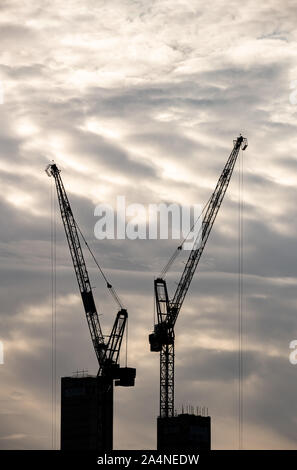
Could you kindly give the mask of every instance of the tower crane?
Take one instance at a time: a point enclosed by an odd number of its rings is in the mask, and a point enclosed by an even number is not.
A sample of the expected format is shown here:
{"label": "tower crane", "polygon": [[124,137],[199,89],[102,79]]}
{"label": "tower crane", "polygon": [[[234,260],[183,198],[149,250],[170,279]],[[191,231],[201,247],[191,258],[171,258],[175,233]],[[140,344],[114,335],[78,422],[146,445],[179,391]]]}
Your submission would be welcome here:
{"label": "tower crane", "polygon": [[[162,275],[154,280],[154,291],[157,316],[157,322],[154,327],[154,331],[149,335],[150,349],[154,352],[160,352],[160,418],[174,417],[174,369],[175,347],[175,334],[174,330],[175,324],[199,262],[229,184],[240,149],[245,150],[248,145],[247,139],[240,135],[233,142],[233,148],[225,166],[220,176],[214,191],[204,209],[201,231],[197,236],[172,299],[169,296],[165,277],[166,269],[162,271]],[[177,248],[177,252],[182,249],[182,244]]]}
{"label": "tower crane", "polygon": [[[61,171],[54,162],[46,167],[47,176],[54,177],[61,215],[70,252],[82,300],[95,353],[99,364],[99,368],[97,376],[104,378],[101,381],[106,389],[106,400],[110,401],[110,394],[113,394],[113,385],[127,387],[135,385],[136,369],[128,367],[120,367],[119,362],[120,351],[128,316],[127,310],[122,305],[112,286],[104,276],[108,287],[115,298],[120,308],[117,314],[110,334],[107,338],[103,335],[86,265],[80,241],[79,234],[82,236],[88,248],[90,249],[79,228],[76,222],[60,175]],[[93,253],[91,253],[95,260]]]}

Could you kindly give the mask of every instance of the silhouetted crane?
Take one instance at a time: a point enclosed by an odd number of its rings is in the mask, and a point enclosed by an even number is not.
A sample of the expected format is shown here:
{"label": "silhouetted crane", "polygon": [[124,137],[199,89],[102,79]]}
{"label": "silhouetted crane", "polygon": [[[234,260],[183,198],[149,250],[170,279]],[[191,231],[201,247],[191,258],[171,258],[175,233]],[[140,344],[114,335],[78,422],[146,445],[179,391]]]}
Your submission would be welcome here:
{"label": "silhouetted crane", "polygon": [[[119,362],[119,356],[124,333],[128,316],[127,310],[122,307],[121,303],[112,286],[107,280],[82,234],[74,218],[70,204],[57,165],[53,163],[48,165],[46,169],[47,176],[53,176],[55,180],[61,215],[72,260],[84,308],[93,345],[99,366],[98,376],[105,378],[101,382],[106,389],[106,400],[110,400],[110,394],[113,394],[113,384],[115,380],[115,386],[134,386],[136,373],[136,369],[128,367],[120,367]],[[86,244],[105,279],[108,288],[114,297],[120,308],[116,316],[110,335],[105,339],[101,328],[88,273],[81,246],[79,236],[79,232]]]}
{"label": "silhouetted crane", "polygon": [[[170,261],[161,276],[154,280],[154,289],[158,324],[155,324],[153,333],[149,335],[150,349],[154,352],[160,352],[160,417],[170,417],[174,416],[174,358],[175,354],[174,350],[175,336],[174,327],[181,308],[200,259],[229,184],[240,149],[245,150],[248,144],[246,138],[240,136],[233,141],[233,149],[221,174],[215,189],[204,210],[201,232],[194,242],[193,247],[191,251],[173,297],[169,298],[165,276],[167,269],[171,263]],[[182,249],[182,245],[177,248],[176,253]]]}

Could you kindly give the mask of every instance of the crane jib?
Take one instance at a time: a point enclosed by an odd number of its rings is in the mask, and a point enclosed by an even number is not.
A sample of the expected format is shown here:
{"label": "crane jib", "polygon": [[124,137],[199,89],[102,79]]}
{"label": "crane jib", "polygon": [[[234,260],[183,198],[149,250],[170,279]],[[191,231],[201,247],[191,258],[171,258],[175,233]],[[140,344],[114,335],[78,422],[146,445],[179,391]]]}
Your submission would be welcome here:
{"label": "crane jib", "polygon": [[136,373],[136,369],[127,367],[120,368],[118,363],[119,359],[120,350],[125,329],[127,317],[127,311],[122,310],[117,315],[111,333],[106,343],[102,332],[90,282],[81,246],[76,224],[66,192],[57,166],[55,163],[47,165],[46,172],[48,176],[54,176],[62,220],[79,288],[93,345],[99,364],[99,374],[107,376],[112,380],[116,380],[115,385],[128,386],[134,386]]}
{"label": "crane jib", "polygon": [[158,323],[155,324],[153,333],[149,335],[149,339],[151,351],[160,352],[160,416],[163,417],[173,416],[174,410],[174,344],[175,340],[174,327],[184,300],[198,265],[201,257],[229,184],[240,149],[244,150],[248,147],[247,139],[240,135],[238,138],[233,141],[233,148],[229,156],[215,188],[209,200],[202,223],[202,234],[199,246],[197,247],[197,238],[195,241],[172,299],[169,299],[168,294],[166,280],[162,278],[154,280],[155,290],[154,288]]}

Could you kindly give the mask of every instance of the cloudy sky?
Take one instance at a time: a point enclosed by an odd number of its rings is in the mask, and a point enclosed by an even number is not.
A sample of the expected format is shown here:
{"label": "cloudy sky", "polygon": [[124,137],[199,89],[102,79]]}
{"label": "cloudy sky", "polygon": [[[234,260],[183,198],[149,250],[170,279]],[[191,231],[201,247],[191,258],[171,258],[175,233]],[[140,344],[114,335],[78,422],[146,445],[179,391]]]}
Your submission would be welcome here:
{"label": "cloudy sky", "polygon": [[[289,363],[289,342],[297,338],[297,211],[296,206],[297,156],[296,151],[297,89],[297,10],[295,1],[279,0],[237,2],[217,0],[209,3],[193,0],[86,0],[48,1],[0,0],[0,74],[1,96],[0,156],[1,283],[0,338],[4,344],[5,362],[0,368],[0,449],[52,449],[51,294],[50,228],[52,183],[43,170],[53,158],[62,170],[62,175],[75,215],[103,267],[112,280],[129,311],[129,365],[137,367],[136,388],[115,390],[115,448],[156,448],[156,417],[158,413],[159,356],[149,352],[147,337],[153,326],[153,280],[170,256],[177,242],[160,240],[96,240],[94,236],[94,207],[101,202],[115,204],[117,195],[124,195],[129,203],[176,203],[187,206],[206,203],[232,147],[232,140],[241,133],[249,139],[249,148],[243,153],[244,195],[244,288],[243,309],[244,383],[244,425],[243,444],[244,448],[291,449],[297,448],[296,367]],[[237,167],[176,326],[176,408],[180,411],[182,405],[207,406],[212,417],[212,447],[220,449],[238,448],[238,171]],[[57,210],[57,417],[59,413],[59,378],[83,367],[96,374],[96,363],[61,222]],[[90,259],[86,257],[105,334],[110,330],[116,309]],[[168,279],[172,290],[183,266],[181,259]]]}

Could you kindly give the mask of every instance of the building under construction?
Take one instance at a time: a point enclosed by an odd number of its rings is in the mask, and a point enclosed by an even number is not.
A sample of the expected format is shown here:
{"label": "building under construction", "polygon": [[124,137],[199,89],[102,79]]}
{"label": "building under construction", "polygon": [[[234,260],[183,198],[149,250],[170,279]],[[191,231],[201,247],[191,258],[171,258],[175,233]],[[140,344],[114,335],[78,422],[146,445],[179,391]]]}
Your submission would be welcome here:
{"label": "building under construction", "polygon": [[71,377],[63,377],[61,380],[61,450],[80,450],[111,451],[113,448],[113,398],[114,386],[122,386],[129,387],[134,385],[135,377],[135,369],[131,368],[118,368],[117,379],[114,381],[109,378],[101,376],[83,375],[78,375]]}
{"label": "building under construction", "polygon": [[211,417],[185,413],[171,417],[158,417],[157,422],[157,449],[161,451],[203,451],[207,451],[211,449]]}
{"label": "building under construction", "polygon": [[61,450],[93,450],[95,451],[112,450],[113,446],[113,389],[112,384],[106,382],[103,377],[89,376],[75,376],[61,378]]}

